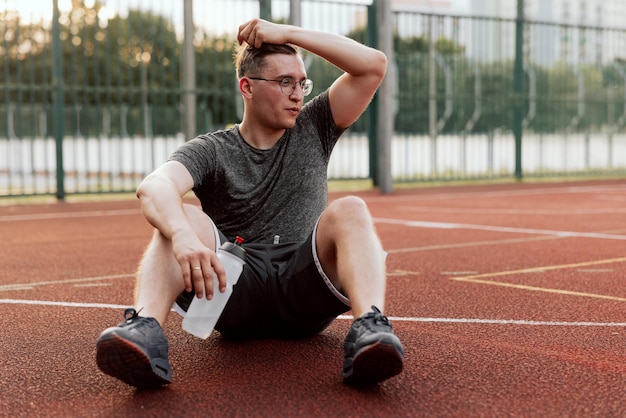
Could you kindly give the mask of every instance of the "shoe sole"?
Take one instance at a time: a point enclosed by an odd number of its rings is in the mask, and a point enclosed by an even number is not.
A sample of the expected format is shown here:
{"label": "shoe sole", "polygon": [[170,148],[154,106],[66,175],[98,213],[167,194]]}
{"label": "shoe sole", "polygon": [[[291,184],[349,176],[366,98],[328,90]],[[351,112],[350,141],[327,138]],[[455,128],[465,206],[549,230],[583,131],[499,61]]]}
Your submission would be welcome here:
{"label": "shoe sole", "polygon": [[351,366],[346,367],[343,374],[344,382],[349,385],[360,386],[374,385],[399,374],[403,369],[403,356],[398,350],[394,343],[386,340],[380,340],[363,348],[354,355]]}
{"label": "shoe sole", "polygon": [[167,376],[170,374],[168,369],[158,364],[154,364],[142,349],[132,342],[121,337],[115,333],[100,337],[97,343],[97,353],[96,358],[97,364],[101,371],[130,385],[139,388],[155,388],[170,383],[172,378]]}

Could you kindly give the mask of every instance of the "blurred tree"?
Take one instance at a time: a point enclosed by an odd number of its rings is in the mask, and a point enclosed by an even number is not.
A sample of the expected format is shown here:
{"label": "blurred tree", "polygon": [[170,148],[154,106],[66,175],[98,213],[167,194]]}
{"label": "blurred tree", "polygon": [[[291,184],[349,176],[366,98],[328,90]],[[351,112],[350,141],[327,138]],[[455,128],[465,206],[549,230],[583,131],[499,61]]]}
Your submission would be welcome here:
{"label": "blurred tree", "polygon": [[[60,18],[66,105],[66,129],[68,133],[91,135],[171,135],[182,131],[180,124],[180,81],[181,42],[174,26],[168,18],[145,10],[129,10],[127,15],[106,16],[104,4],[98,1],[87,7],[83,0],[73,0],[71,11],[63,13]],[[23,22],[17,13],[6,9],[0,13],[0,136],[32,134],[44,122],[49,133],[52,118],[40,118],[41,114],[51,111],[51,36],[48,22]],[[536,82],[536,113],[527,128],[537,132],[559,132],[571,127],[579,109],[579,83],[584,82],[584,117],[575,121],[577,130],[598,130],[613,126],[624,111],[624,62],[617,62],[605,65],[581,65],[575,70],[572,64],[562,63],[549,67],[533,66]],[[480,62],[467,57],[464,44],[443,37],[436,40],[435,49],[439,59],[436,68],[437,115],[443,115],[446,100],[445,69],[452,75],[452,93],[453,113],[443,128],[443,133],[462,133],[480,100],[481,112],[472,132],[488,132],[511,127],[513,65],[512,61]],[[200,132],[221,128],[238,121],[237,108],[239,97],[233,64],[234,40],[226,36],[213,36],[198,28],[195,34],[198,117],[197,125]],[[423,36],[401,37],[396,33],[393,38],[398,76],[396,132],[428,134],[429,40]],[[314,82],[314,95],[328,87],[340,73],[338,69],[321,59],[304,52],[308,75]],[[360,42],[366,42],[366,30],[361,26],[346,35]],[[361,118],[351,129],[362,132],[367,131],[366,119]],[[474,91],[476,77],[480,77],[480,97]]]}

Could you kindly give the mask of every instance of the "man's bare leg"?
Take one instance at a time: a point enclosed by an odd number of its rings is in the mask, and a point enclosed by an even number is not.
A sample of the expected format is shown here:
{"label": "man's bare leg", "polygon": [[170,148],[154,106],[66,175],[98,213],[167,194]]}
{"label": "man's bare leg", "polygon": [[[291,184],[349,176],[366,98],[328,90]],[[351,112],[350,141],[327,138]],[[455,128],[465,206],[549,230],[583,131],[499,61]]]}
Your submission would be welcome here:
{"label": "man's bare leg", "polygon": [[[135,299],[135,308],[128,308],[124,314],[125,320],[115,327],[110,327],[102,332],[97,343],[96,361],[102,371],[130,385],[142,388],[157,387],[171,382],[172,374],[168,356],[168,343],[162,327],[176,298],[184,288],[181,269],[173,254],[171,242],[156,231],[144,255],[138,274]],[[199,208],[192,206],[185,206],[186,213],[191,223],[197,229],[200,240],[208,247],[215,249],[215,236],[212,222]]]}
{"label": "man's bare leg", "polygon": [[324,270],[334,285],[346,294],[350,300],[353,313],[356,318],[370,311],[372,304],[384,310],[386,279],[384,253],[380,241],[377,235],[368,209],[361,199],[354,197],[347,197],[333,202],[323,214],[319,221],[316,237],[318,256]]}
{"label": "man's bare leg", "polygon": [[331,203],[320,219],[316,235],[316,242],[319,258],[323,268],[333,284],[349,298],[355,319],[344,341],[344,356],[343,377],[345,383],[353,385],[369,385],[381,382],[400,373],[403,367],[404,350],[400,341],[394,333],[388,320],[381,312],[384,306],[386,282],[385,265],[382,247],[375,231],[371,216],[364,202],[357,197],[347,197]]}
{"label": "man's bare leg", "polygon": [[[181,269],[173,255],[171,242],[156,230],[153,238],[145,253],[139,268],[135,293],[135,308],[141,311],[141,316],[154,317],[162,326],[165,321],[177,296],[184,290]],[[208,247],[215,250],[216,246],[213,225],[209,217],[197,207],[186,204],[185,208],[187,216],[201,241]]]}

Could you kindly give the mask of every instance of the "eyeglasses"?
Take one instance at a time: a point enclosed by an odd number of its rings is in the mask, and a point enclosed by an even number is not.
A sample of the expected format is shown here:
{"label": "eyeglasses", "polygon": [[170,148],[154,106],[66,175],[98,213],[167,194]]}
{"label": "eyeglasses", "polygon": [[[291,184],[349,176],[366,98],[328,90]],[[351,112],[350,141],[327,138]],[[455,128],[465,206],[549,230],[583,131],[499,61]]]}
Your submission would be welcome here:
{"label": "eyeglasses", "polygon": [[281,91],[284,95],[291,96],[295,91],[297,83],[302,91],[304,97],[310,94],[313,88],[313,81],[309,79],[305,79],[301,81],[297,81],[290,77],[286,77],[281,79],[268,79],[256,77],[248,77],[249,79],[262,81],[275,82],[279,83]]}

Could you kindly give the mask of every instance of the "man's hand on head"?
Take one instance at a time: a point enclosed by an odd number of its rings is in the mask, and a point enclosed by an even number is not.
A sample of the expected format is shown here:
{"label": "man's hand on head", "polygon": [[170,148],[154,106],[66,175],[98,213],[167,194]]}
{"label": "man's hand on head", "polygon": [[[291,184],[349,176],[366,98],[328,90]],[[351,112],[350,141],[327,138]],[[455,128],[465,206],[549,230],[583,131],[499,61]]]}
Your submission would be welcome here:
{"label": "man's hand on head", "polygon": [[272,23],[261,19],[255,18],[239,26],[237,38],[239,45],[245,43],[256,48],[260,48],[263,43],[280,44],[288,43],[287,35],[289,28],[289,26]]}

